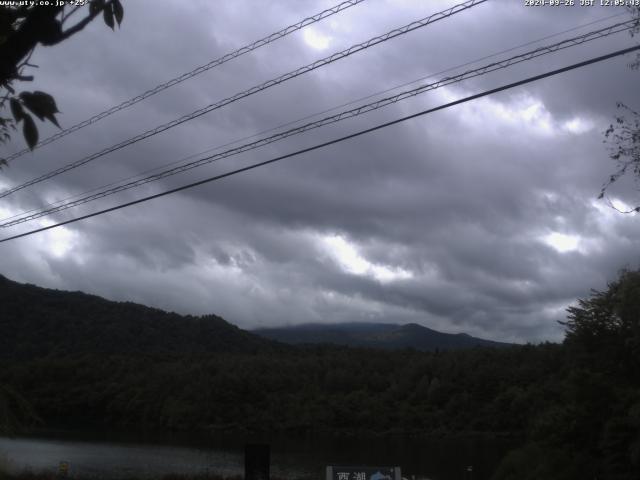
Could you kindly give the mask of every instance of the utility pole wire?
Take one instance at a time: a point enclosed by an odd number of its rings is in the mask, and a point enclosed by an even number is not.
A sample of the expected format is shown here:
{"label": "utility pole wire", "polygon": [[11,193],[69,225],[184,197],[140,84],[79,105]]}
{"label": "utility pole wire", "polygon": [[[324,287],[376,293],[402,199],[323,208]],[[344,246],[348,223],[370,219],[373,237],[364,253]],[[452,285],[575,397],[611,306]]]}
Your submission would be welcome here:
{"label": "utility pole wire", "polygon": [[408,86],[458,69],[491,58],[570,32],[627,14],[622,12],[597,19],[593,21],[552,34],[482,57],[409,81],[350,101],[276,126],[224,143],[170,162],[148,169],[144,171],[104,185],[104,184],[47,204],[42,207],[32,208],[0,219],[3,223],[30,213],[43,211],[49,207],[53,207],[85,196],[101,189],[115,186],[174,165],[182,164],[193,158],[275,131],[330,112]]}
{"label": "utility pole wire", "polygon": [[447,9],[370,39],[362,43],[354,45],[346,49],[258,85],[220,101],[202,108],[165,124],[161,125],[129,139],[47,173],[10,189],[0,192],[0,198],[6,197],[18,191],[56,176],[81,166],[105,155],[155,135],[229,104],[329,64],[371,47],[441,20],[483,3],[488,0],[467,0],[467,1]]}
{"label": "utility pole wire", "polygon": [[[67,135],[99,121],[117,112],[132,106],[151,96],[227,62],[233,59],[276,41],[309,25],[313,24],[358,4],[366,0],[348,0],[280,30],[252,43],[220,57],[155,87],[150,89],[139,95],[108,109],[42,140],[35,145],[34,149],[51,143]],[[9,162],[33,150],[26,148],[7,157],[5,161]]]}
{"label": "utility pole wire", "polygon": [[155,174],[112,187],[106,186],[100,191],[54,207],[41,209],[32,214],[22,216],[14,220],[1,221],[0,227],[9,227],[49,215],[108,196],[156,181],[226,158],[258,148],[317,128],[361,115],[436,89],[499,70],[552,53],[621,32],[626,31],[634,24],[636,20],[629,20],[593,31],[549,45],[540,47],[530,51],[424,85],[330,116],[242,145],[230,149],[207,157],[183,164]]}
{"label": "utility pole wire", "polygon": [[587,60],[495,88],[432,108],[372,127],[341,137],[261,162],[257,163],[172,189],[75,218],[13,236],[0,239],[0,243],[32,235],[37,233],[73,223],[162,197],[251,170],[289,158],[313,151],[354,138],[415,118],[503,91],[589,65],[629,53],[640,50],[640,45],[638,45]]}

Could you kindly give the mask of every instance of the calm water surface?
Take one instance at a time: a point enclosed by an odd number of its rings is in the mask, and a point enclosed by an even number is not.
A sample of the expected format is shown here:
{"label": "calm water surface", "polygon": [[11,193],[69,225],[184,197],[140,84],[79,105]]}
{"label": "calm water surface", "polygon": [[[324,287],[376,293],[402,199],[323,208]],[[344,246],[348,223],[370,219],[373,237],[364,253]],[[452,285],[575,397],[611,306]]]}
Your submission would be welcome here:
{"label": "calm water surface", "polygon": [[[129,477],[158,477],[169,473],[190,474],[216,473],[224,476],[243,475],[244,443],[262,442],[271,444],[271,472],[273,476],[290,479],[323,479],[325,465],[400,465],[406,478],[416,477],[437,480],[488,480],[501,459],[511,446],[508,442],[483,439],[427,440],[410,439],[289,437],[265,438],[250,438],[229,435],[217,437],[155,436],[93,432],[89,433],[47,432],[36,436],[13,438],[0,437],[0,467],[13,472],[25,471],[55,470],[61,460],[70,463],[70,476],[122,478]],[[468,465],[473,465],[473,475],[465,472]]]}

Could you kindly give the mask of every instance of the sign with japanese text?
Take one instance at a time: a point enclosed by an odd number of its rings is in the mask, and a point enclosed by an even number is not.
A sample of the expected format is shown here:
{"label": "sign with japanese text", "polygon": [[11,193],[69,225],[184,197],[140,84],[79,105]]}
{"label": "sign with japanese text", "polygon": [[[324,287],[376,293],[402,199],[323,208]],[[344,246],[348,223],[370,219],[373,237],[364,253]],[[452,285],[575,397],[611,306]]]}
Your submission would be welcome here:
{"label": "sign with japanese text", "polygon": [[401,480],[401,471],[400,467],[382,467],[360,466],[327,466],[326,473],[326,480]]}
{"label": "sign with japanese text", "polygon": [[58,476],[61,477],[67,477],[69,473],[69,463],[66,461],[61,461],[59,462],[58,471]]}

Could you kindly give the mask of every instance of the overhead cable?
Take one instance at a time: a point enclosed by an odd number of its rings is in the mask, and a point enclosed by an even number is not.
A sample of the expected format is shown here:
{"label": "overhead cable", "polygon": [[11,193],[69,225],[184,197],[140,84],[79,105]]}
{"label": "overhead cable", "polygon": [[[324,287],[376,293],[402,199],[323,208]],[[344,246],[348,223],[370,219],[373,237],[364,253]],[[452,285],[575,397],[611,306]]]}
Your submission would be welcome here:
{"label": "overhead cable", "polygon": [[258,85],[220,101],[209,105],[165,124],[156,127],[110,147],[59,168],[0,193],[1,199],[18,191],[84,165],[103,156],[150,137],[229,104],[329,64],[381,43],[392,39],[446,18],[483,3],[488,0],[467,0],[467,1],[447,9],[370,39],[362,43],[354,45],[346,49]]}
{"label": "overhead cable", "polygon": [[236,147],[135,180],[108,188],[57,206],[43,209],[37,212],[12,220],[0,223],[0,227],[9,227],[49,215],[118,193],[199,167],[219,160],[255,149],[298,134],[376,110],[429,91],[499,70],[552,53],[627,30],[636,20],[630,20],[593,31],[549,45],[540,47],[530,51],[449,77],[412,89],[312,122]]}
{"label": "overhead cable", "polygon": [[[37,143],[34,148],[38,148],[51,143],[63,137],[101,120],[117,112],[130,107],[149,97],[187,80],[238,57],[271,43],[299,30],[358,4],[365,0],[349,0],[306,18],[299,22],[284,28],[261,39],[226,54],[186,73],[180,75],[152,88],[137,96],[123,102],[61,131]],[[7,157],[5,161],[9,162],[33,150],[26,148]]]}
{"label": "overhead cable", "polygon": [[202,185],[277,162],[289,158],[313,151],[351,139],[415,118],[503,91],[589,65],[629,53],[640,50],[640,45],[617,51],[564,67],[495,88],[432,108],[387,122],[344,136],[290,153],[214,176],[159,193],[128,202],[78,217],[1,239],[0,243],[24,237],[118,210]]}

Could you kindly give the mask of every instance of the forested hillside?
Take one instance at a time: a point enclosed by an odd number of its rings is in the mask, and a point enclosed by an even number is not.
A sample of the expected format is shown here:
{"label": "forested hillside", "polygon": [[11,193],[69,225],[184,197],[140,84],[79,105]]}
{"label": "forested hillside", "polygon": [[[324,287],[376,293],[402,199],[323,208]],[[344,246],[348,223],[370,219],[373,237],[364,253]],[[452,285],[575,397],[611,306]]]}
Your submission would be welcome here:
{"label": "forested hillside", "polygon": [[456,354],[427,354],[411,351],[393,353],[328,347],[257,354],[216,354],[200,356],[108,356],[86,355],[69,358],[34,360],[26,363],[5,362],[1,377],[26,395],[45,419],[63,422],[184,429],[234,429],[258,431],[287,430],[302,432],[442,434],[456,432],[522,433],[531,414],[544,406],[545,399],[536,382],[541,378],[556,378],[544,387],[551,396],[563,388],[555,366],[563,364],[562,349],[554,344],[541,347],[522,347],[510,351],[488,350],[467,351]]}
{"label": "forested hillside", "polygon": [[[275,347],[218,321],[222,334],[183,336],[179,347],[134,347],[146,332],[153,332],[151,320],[142,322],[141,332],[122,337],[105,335],[107,339],[125,338],[128,346],[90,349],[101,342],[87,339],[80,349],[57,348],[54,331],[48,352],[13,345],[5,339],[7,330],[13,333],[22,312],[33,312],[38,299],[19,304],[2,287],[3,316],[0,324],[4,353],[0,362],[0,383],[23,395],[33,406],[45,425],[104,425],[111,427],[217,431],[221,430],[274,432],[438,436],[475,434],[510,436],[515,449],[506,457],[495,476],[496,480],[605,478],[637,480],[640,476],[640,333],[640,272],[626,272],[604,292],[596,293],[569,311],[565,343],[438,352],[400,351],[320,346],[302,348]],[[69,313],[98,300],[81,294],[64,294],[72,301],[59,303],[54,300],[41,311],[41,324],[32,326],[48,333],[49,321],[61,326]],[[204,346],[206,335],[221,342],[219,350]],[[116,309],[94,317],[107,319],[120,310],[105,304],[103,309]],[[87,310],[85,331],[90,335],[92,312]],[[136,307],[143,314],[164,316],[155,310]],[[191,328],[202,328],[203,319],[191,319]],[[171,338],[159,325],[156,338]],[[239,348],[241,338],[253,348]],[[3,313],[14,311],[11,321]]]}
{"label": "forested hillside", "polygon": [[128,302],[116,302],[79,292],[67,292],[20,284],[0,275],[0,358],[25,360],[42,357],[61,357],[78,354],[167,354],[221,352],[248,352],[266,348],[275,348],[273,343],[244,331],[214,315],[198,317],[180,315]]}

